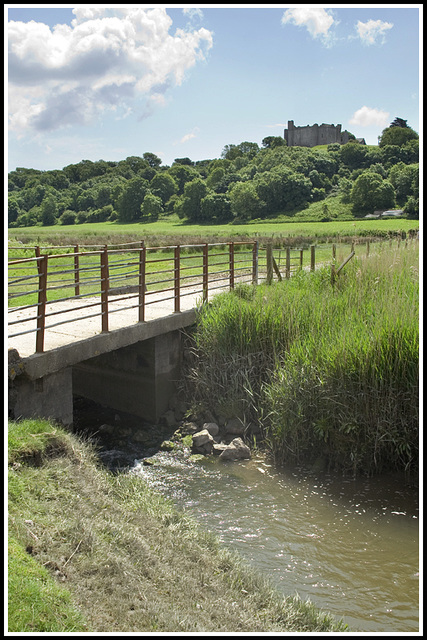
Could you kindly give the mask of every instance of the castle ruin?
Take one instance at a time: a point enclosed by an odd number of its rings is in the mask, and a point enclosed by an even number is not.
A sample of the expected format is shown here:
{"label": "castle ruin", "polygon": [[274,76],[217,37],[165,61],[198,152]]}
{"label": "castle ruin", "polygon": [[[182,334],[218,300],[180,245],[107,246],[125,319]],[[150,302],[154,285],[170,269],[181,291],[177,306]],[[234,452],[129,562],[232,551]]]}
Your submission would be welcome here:
{"label": "castle ruin", "polygon": [[334,143],[345,144],[349,141],[349,131],[341,131],[341,124],[333,125],[328,124],[300,126],[295,127],[293,119],[288,122],[288,127],[284,132],[284,139],[286,140],[288,147],[296,146],[313,147],[319,145],[330,144]]}

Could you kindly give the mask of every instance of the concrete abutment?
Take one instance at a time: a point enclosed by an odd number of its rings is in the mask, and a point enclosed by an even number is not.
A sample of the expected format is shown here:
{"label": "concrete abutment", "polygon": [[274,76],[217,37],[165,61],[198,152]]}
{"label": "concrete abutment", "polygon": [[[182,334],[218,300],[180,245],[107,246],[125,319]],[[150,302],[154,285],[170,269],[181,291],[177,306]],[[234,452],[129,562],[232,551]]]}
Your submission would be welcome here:
{"label": "concrete abutment", "polygon": [[72,374],[73,394],[81,396],[113,409],[137,416],[148,422],[157,423],[162,415],[167,411],[170,399],[176,390],[176,383],[180,376],[181,353],[181,335],[179,331],[174,331],[89,359],[74,366]]}
{"label": "concrete abutment", "polygon": [[73,396],[80,396],[112,409],[140,417],[145,421],[157,424],[164,413],[168,410],[170,398],[174,395],[180,375],[182,355],[181,336],[181,327],[173,328],[175,321],[170,320],[167,326],[169,330],[151,335],[122,346],[115,336],[104,336],[109,345],[100,353],[91,342],[87,341],[87,358],[82,357],[82,343],[77,344],[72,356],[70,351],[64,351],[62,360],[58,352],[19,360],[14,353],[13,375],[9,370],[9,415],[10,419],[37,418],[52,419],[66,425],[73,424]]}

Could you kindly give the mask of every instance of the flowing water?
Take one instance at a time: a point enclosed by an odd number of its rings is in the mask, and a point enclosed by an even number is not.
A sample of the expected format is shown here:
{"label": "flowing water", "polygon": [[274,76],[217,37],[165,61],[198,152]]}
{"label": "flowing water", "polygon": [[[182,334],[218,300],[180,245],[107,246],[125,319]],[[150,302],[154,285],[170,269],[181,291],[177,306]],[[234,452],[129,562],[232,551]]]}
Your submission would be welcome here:
{"label": "flowing water", "polygon": [[419,628],[419,527],[417,488],[401,476],[351,479],[340,476],[314,474],[303,469],[277,469],[260,456],[247,461],[225,463],[214,457],[195,463],[189,461],[188,454],[158,453],[156,466],[148,466],[136,461],[132,470],[173,501],[177,506],[191,514],[230,548],[236,550],[253,566],[270,577],[274,585],[286,595],[298,593],[303,599],[309,598],[316,606],[344,619],[351,631],[370,632],[417,632]]}

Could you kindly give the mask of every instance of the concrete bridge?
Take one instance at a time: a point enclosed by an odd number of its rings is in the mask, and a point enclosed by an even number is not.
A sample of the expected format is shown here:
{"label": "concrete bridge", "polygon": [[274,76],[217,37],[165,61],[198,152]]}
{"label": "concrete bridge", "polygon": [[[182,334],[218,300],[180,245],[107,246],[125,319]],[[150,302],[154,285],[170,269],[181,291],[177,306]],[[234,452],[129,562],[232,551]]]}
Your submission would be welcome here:
{"label": "concrete bridge", "polygon": [[[182,352],[182,332],[195,323],[197,307],[208,302],[216,293],[234,288],[237,283],[258,284],[261,269],[269,282],[275,270],[278,279],[282,279],[270,245],[266,247],[264,262],[260,270],[259,247],[256,241],[148,248],[143,245],[83,249],[77,245],[67,252],[61,246],[48,255],[35,246],[34,256],[13,259],[8,262],[9,316],[8,329],[9,417],[13,419],[34,417],[51,418],[66,424],[73,423],[73,395],[82,396],[105,406],[140,417],[155,424],[166,411],[180,376]],[[304,251],[300,250],[292,257],[288,248],[286,254],[285,277],[290,277],[293,260],[295,269],[302,268]],[[312,247],[310,268],[314,269],[314,247]]]}
{"label": "concrete bridge", "polygon": [[[78,248],[71,253],[43,254],[37,246],[34,257],[9,261],[9,298],[31,302],[8,308],[12,320],[8,323],[9,417],[13,419],[33,417],[52,418],[64,424],[73,423],[73,395],[82,396],[114,409],[138,416],[149,422],[157,423],[166,410],[180,375],[182,331],[194,324],[197,308],[216,293],[233,288],[238,282],[256,282],[258,265],[257,242],[220,245],[200,245],[199,268],[186,264],[197,259],[194,246],[186,254],[181,247],[156,248],[151,251],[151,262],[147,254],[150,250],[143,246],[114,250],[105,247],[98,251],[82,251]],[[72,295],[64,296],[72,286]],[[85,282],[86,271],[92,272]]]}
{"label": "concrete bridge", "polygon": [[[180,372],[182,352],[181,342],[182,331],[194,324],[196,315],[196,308],[190,308],[177,313],[168,314],[142,323],[130,324],[112,331],[84,337],[90,330],[77,321],[67,326],[67,333],[48,337],[52,348],[42,353],[24,356],[18,340],[9,341],[14,347],[9,346],[9,416],[14,419],[32,417],[52,418],[64,424],[71,424],[73,420],[73,395],[82,396],[114,409],[138,416],[149,422],[156,423],[168,407],[169,400],[175,391]],[[159,306],[156,311],[160,314],[163,308]],[[56,338],[60,346],[54,346]]]}

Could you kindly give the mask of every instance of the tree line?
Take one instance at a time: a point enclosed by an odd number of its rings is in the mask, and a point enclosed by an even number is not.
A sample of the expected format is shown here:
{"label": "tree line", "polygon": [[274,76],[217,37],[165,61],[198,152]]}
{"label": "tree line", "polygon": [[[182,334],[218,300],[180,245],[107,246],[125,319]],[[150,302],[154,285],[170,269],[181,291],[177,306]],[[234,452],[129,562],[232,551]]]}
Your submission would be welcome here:
{"label": "tree line", "polygon": [[[397,118],[381,133],[378,146],[363,145],[353,139],[344,145],[332,144],[320,148],[288,147],[284,138],[271,136],[262,139],[262,147],[253,142],[226,145],[218,159],[193,161],[189,158],[176,158],[171,166],[163,165],[160,157],[148,152],[119,161],[86,160],[55,170],[44,171],[19,167],[8,173],[8,227],[64,225],[117,220],[121,223],[153,221],[174,214],[187,221],[213,224],[264,218],[282,214],[291,216],[307,207],[310,203],[338,196],[341,202],[350,204],[355,217],[398,206],[411,218],[419,218],[419,136],[402,118]],[[326,206],[324,219],[329,219]]]}

